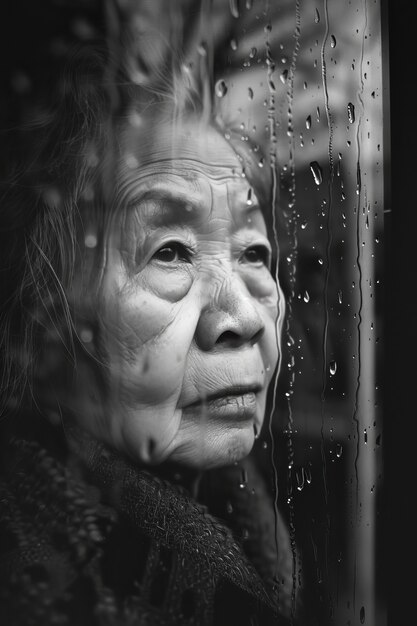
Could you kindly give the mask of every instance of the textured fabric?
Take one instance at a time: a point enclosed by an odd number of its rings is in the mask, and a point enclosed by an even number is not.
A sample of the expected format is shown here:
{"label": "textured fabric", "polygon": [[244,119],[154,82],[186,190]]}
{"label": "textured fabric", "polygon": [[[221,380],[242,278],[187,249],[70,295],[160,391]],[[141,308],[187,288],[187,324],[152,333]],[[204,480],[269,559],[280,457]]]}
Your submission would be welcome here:
{"label": "textured fabric", "polygon": [[[270,583],[274,574],[267,557],[262,558],[262,539],[257,533],[265,531],[265,515],[257,532],[253,518],[247,528],[240,528],[235,519],[235,534],[221,519],[210,514],[206,506],[197,503],[184,488],[132,465],[117,454],[86,438],[72,439],[67,446],[52,428],[42,426],[43,435],[36,440],[17,436],[3,445],[0,491],[0,622],[12,626],[65,624],[71,626],[176,625],[223,626],[285,624],[286,619],[276,617],[279,604],[285,613],[288,604],[288,589],[283,585],[285,600],[280,602]],[[220,485],[226,497],[228,484],[238,494],[234,467],[226,471],[221,482],[211,472],[202,488],[216,501],[210,482]],[[251,555],[257,555],[256,566],[250,562],[243,547],[246,539]],[[238,511],[243,504],[239,495],[233,498]],[[259,554],[253,547],[258,542]],[[264,496],[258,486],[259,498]]]}

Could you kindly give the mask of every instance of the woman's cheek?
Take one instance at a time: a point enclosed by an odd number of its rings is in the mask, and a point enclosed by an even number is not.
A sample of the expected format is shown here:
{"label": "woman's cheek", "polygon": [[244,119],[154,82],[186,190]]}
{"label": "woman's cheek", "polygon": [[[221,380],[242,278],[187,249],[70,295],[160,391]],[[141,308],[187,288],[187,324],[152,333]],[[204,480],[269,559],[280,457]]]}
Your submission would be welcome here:
{"label": "woman's cheek", "polygon": [[185,297],[188,293],[193,283],[193,273],[191,268],[188,264],[184,263],[178,266],[170,268],[169,266],[161,267],[156,263],[149,263],[141,273],[140,279],[146,289],[161,299],[172,303],[177,302]]}
{"label": "woman's cheek", "polygon": [[178,395],[182,385],[187,354],[194,335],[193,324],[193,309],[191,303],[180,302],[172,303],[144,289],[131,290],[115,300],[105,316],[106,326],[104,337],[104,347],[110,362],[110,375],[113,381],[118,380],[118,387],[123,390],[123,397],[131,404],[140,403],[142,399],[146,403],[153,404],[169,397]]}
{"label": "woman's cheek", "polygon": [[276,312],[278,311],[279,298],[280,294],[276,284],[272,276],[266,267],[254,267],[250,265],[241,265],[239,270],[240,274],[248,289],[251,295],[259,301],[263,305]]}

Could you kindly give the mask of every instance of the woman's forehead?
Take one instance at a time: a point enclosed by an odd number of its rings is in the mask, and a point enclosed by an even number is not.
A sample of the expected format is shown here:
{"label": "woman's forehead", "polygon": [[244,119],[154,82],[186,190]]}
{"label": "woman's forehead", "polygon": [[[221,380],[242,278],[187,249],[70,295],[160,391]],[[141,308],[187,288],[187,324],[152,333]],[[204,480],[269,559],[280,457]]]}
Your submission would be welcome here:
{"label": "woman's forehead", "polygon": [[236,153],[219,131],[208,124],[192,121],[177,123],[159,123],[147,125],[138,129],[124,128],[120,135],[121,157],[122,162],[142,167],[146,166],[167,167],[174,165],[177,161],[181,161],[185,167],[187,161],[190,165],[190,170],[194,169],[213,170],[228,168],[237,172],[242,170],[242,165]]}
{"label": "woman's forehead", "polygon": [[134,214],[143,227],[155,228],[179,224],[197,224],[215,218],[225,219],[239,227],[248,222],[248,218],[256,213],[261,217],[261,212],[256,196],[245,179],[231,177],[220,180],[214,180],[201,175],[188,178],[179,173],[171,172],[165,176],[157,174],[151,175],[142,181],[133,181],[125,187],[124,199],[119,199],[120,204],[125,206],[129,212]]}

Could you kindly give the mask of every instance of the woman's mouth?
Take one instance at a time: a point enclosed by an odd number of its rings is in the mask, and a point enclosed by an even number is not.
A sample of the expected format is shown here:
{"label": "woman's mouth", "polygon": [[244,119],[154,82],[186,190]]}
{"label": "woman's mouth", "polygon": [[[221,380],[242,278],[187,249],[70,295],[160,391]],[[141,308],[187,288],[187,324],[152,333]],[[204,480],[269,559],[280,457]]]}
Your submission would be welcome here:
{"label": "woman's mouth", "polygon": [[233,387],[211,394],[192,403],[183,408],[184,413],[192,413],[202,418],[233,419],[231,420],[246,421],[255,419],[257,408],[257,394],[262,388],[258,386],[253,387]]}

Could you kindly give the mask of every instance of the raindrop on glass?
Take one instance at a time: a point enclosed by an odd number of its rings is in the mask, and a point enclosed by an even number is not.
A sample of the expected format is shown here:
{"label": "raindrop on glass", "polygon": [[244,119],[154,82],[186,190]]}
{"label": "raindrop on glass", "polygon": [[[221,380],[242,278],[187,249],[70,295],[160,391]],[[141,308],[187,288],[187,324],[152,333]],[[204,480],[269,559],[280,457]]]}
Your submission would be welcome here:
{"label": "raindrop on glass", "polygon": [[220,79],[221,80],[218,80],[215,86],[215,92],[216,94],[219,98],[224,97],[227,92],[227,86],[224,80]]}
{"label": "raindrop on glass", "polygon": [[331,47],[334,48],[336,47],[336,39],[334,35],[331,35]]}
{"label": "raindrop on glass", "polygon": [[236,39],[232,38],[230,42],[230,46],[232,50],[236,51],[238,47],[238,44]]}
{"label": "raindrop on glass", "polygon": [[253,189],[249,188],[247,196],[246,204],[249,206],[251,206],[253,205],[252,194],[252,190]]}
{"label": "raindrop on glass", "polygon": [[250,100],[252,100],[254,96],[254,93],[252,88],[250,86],[248,89],[248,96]]}
{"label": "raindrop on glass", "polygon": [[296,472],[297,488],[300,492],[303,489],[304,485],[304,469],[302,466],[300,470]]}
{"label": "raindrop on glass", "polygon": [[257,53],[257,49],[256,47],[252,47],[250,53],[249,52],[249,56],[252,60],[256,55]]}
{"label": "raindrop on glass", "polygon": [[339,442],[336,447],[336,455],[339,459],[341,457],[342,453],[342,446]]}
{"label": "raindrop on glass", "polygon": [[247,477],[247,473],[245,469],[243,469],[242,472],[241,477],[241,481],[239,485],[239,488],[242,489],[246,488],[247,482],[248,481]]}
{"label": "raindrop on glass", "polygon": [[303,298],[304,302],[308,303],[310,299],[310,297],[308,292],[307,289],[304,293],[304,294]]}
{"label": "raindrop on glass", "polygon": [[365,621],[365,609],[363,605],[360,610],[360,621],[362,625]]}
{"label": "raindrop on glass", "polygon": [[280,78],[281,82],[284,84],[286,83],[288,76],[288,70],[286,69],[281,73]]}
{"label": "raindrop on glass", "polygon": [[320,21],[320,15],[318,9],[315,9],[315,17],[314,19],[315,23],[319,23]]}
{"label": "raindrop on glass", "polygon": [[322,182],[323,178],[322,177],[322,171],[320,166],[317,161],[314,161],[310,163],[310,169],[312,173],[315,182],[318,187]]}
{"label": "raindrop on glass", "polygon": [[86,247],[91,249],[96,247],[97,245],[97,237],[94,233],[90,233],[85,236],[84,242]]}
{"label": "raindrop on glass", "polygon": [[355,108],[353,104],[352,103],[348,103],[347,107],[348,119],[350,124],[353,124],[355,121]]}
{"label": "raindrop on glass", "polygon": [[238,18],[239,18],[239,11],[238,4],[238,0],[229,0],[230,8],[231,13],[233,17]]}
{"label": "raindrop on glass", "polygon": [[62,201],[61,194],[57,188],[53,187],[47,187],[43,192],[42,196],[45,203],[50,207],[56,207],[60,205]]}
{"label": "raindrop on glass", "polygon": [[93,339],[93,334],[91,329],[87,328],[83,328],[80,332],[80,338],[83,343],[91,343]]}
{"label": "raindrop on glass", "polygon": [[32,86],[30,78],[24,73],[19,71],[13,75],[11,80],[14,91],[19,94],[24,94],[30,91]]}
{"label": "raindrop on glass", "polygon": [[309,115],[306,119],[305,125],[306,123],[306,128],[309,129],[311,128],[311,116]]}
{"label": "raindrop on glass", "polygon": [[329,365],[329,366],[330,375],[334,376],[337,370],[337,365],[336,361],[331,361]]}

